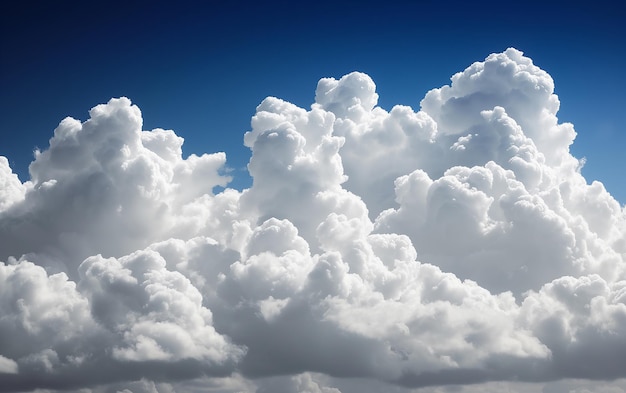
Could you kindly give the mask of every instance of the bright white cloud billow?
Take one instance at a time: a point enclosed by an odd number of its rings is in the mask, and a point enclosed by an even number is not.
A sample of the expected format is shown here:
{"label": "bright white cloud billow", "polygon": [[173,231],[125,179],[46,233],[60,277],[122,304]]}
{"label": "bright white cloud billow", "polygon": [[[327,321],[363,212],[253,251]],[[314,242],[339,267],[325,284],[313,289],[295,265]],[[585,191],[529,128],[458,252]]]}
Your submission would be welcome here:
{"label": "bright white cloud billow", "polygon": [[86,123],[66,117],[58,126],[47,150],[39,151],[30,167],[31,181],[21,184],[4,159],[0,158],[0,292],[0,391],[35,389],[117,391],[203,391],[201,386],[219,391],[343,393],[381,389],[400,392],[410,388],[456,384],[481,384],[486,390],[506,380],[527,383],[566,380],[609,380],[626,377],[626,213],[598,181],[588,184],[580,173],[581,163],[568,152],[575,135],[572,125],[557,122],[559,102],[550,76],[513,48],[453,75],[451,85],[427,92],[419,111],[400,105],[388,111],[378,107],[374,81],[360,73],[320,80],[310,111],[270,96],[259,105],[243,141],[252,151],[249,167],[254,182],[248,190],[214,192],[214,187],[227,185],[224,153],[182,157],[182,138],[167,130],[142,131],[141,111],[124,97],[93,108]]}

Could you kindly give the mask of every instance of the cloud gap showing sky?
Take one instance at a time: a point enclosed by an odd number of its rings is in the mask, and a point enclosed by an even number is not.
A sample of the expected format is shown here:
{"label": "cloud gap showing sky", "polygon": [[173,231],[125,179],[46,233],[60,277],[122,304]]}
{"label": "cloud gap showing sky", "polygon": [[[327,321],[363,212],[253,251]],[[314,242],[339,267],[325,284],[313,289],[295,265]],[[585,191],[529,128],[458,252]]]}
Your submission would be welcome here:
{"label": "cloud gap showing sky", "polygon": [[367,74],[356,72],[319,81],[309,110],[272,96],[259,103],[243,142],[252,151],[248,167],[253,184],[242,192],[231,188],[225,153],[182,156],[183,137],[168,129],[144,130],[141,110],[124,96],[94,107],[85,122],[67,117],[60,122],[47,148],[37,151],[29,168],[30,180],[22,183],[2,156],[0,162],[0,391],[59,390],[127,391],[314,392],[337,393],[434,389],[447,385],[494,387],[507,382],[519,387],[576,380],[605,384],[626,376],[626,211],[599,182],[585,179],[580,172],[584,162],[569,153],[576,136],[573,124],[558,122],[559,103],[552,78],[518,50],[510,47],[453,75],[450,84],[426,93],[418,110],[399,104],[387,111],[379,107],[375,83]]}

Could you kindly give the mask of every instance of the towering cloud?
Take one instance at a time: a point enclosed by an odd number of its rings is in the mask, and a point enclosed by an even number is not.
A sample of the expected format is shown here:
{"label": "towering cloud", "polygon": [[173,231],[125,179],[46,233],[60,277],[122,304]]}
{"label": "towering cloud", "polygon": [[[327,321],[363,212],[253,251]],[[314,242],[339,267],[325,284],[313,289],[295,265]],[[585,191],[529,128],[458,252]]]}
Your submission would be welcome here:
{"label": "towering cloud", "polygon": [[376,86],[369,76],[358,72],[320,80],[310,110],[270,96],[259,105],[243,142],[253,151],[248,168],[254,181],[249,189],[213,191],[228,184],[223,153],[182,157],[182,138],[167,130],[142,131],[141,111],[124,97],[91,109],[89,121],[65,118],[56,129],[48,149],[38,152],[30,168],[31,180],[22,184],[0,156],[0,275],[0,390],[77,389],[136,391],[200,390],[202,386],[220,391],[345,393],[380,388],[400,392],[413,387],[505,381],[539,382],[575,378],[595,380],[626,378],[626,210],[597,182],[588,184],[580,172],[581,162],[568,153],[576,135],[572,125],[558,123],[559,102],[550,76],[513,48],[455,74],[450,85],[427,92],[419,111],[400,105],[387,111],[377,106]]}

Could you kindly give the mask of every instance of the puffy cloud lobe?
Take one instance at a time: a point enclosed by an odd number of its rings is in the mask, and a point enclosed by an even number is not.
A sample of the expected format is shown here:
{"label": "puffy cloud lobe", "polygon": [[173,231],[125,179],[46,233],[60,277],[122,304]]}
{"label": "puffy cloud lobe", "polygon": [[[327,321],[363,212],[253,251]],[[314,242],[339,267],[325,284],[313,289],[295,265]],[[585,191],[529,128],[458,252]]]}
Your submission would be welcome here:
{"label": "puffy cloud lobe", "polygon": [[[551,350],[556,371],[560,375],[598,379],[609,379],[621,377],[623,372],[621,365],[626,359],[625,346],[623,341],[626,318],[626,281],[609,283],[596,274],[577,278],[565,276],[543,286],[540,291],[531,293],[523,302],[522,311],[527,324],[533,327],[534,332]],[[589,362],[600,362],[603,367],[589,367]],[[573,359],[585,358],[587,362],[581,363]]]}
{"label": "puffy cloud lobe", "polygon": [[341,185],[346,179],[344,174],[339,150],[343,144],[344,138],[332,135],[335,116],[331,113],[317,108],[307,111],[278,99],[270,97],[265,99],[257,109],[257,113],[252,119],[252,131],[245,134],[244,141],[252,150],[252,156],[248,167],[253,179],[253,186],[242,194],[241,209],[248,213],[252,221],[262,222],[272,217],[290,220],[315,251],[320,245],[314,240],[317,226],[331,214],[340,211],[350,219],[360,220],[364,226],[370,225],[367,216],[367,209],[360,199],[342,189]]}
{"label": "puffy cloud lobe", "polygon": [[354,72],[344,76],[338,81],[333,78],[324,78],[319,81],[316,91],[315,97],[315,101],[325,110],[333,113],[340,118],[345,118],[358,122],[371,111],[377,103],[378,99],[378,95],[375,91],[375,84],[369,76],[362,73]]}
{"label": "puffy cloud lobe", "polygon": [[6,158],[7,157],[0,156],[0,212],[7,209],[11,205],[24,199],[24,195],[27,187],[20,182],[16,174],[13,173]]}
{"label": "puffy cloud lobe", "polygon": [[3,355],[19,359],[39,351],[45,351],[47,342],[70,344],[73,339],[82,335],[89,335],[88,331],[97,329],[90,316],[88,302],[76,290],[76,284],[68,279],[64,273],[58,273],[48,277],[44,269],[26,260],[15,264],[0,265],[1,293],[3,315],[2,319]]}
{"label": "puffy cloud lobe", "polygon": [[174,361],[190,358],[220,364],[240,356],[244,352],[232,346],[212,328],[212,313],[202,306],[202,296],[186,277],[179,273],[165,270],[166,261],[154,251],[149,250],[132,254],[118,261],[114,259],[105,259],[99,256],[87,258],[81,265],[79,271],[81,278],[79,286],[90,300],[92,315],[102,325],[119,335],[121,343],[112,349],[112,356],[119,360],[138,361],[154,360],[161,361]]}
{"label": "puffy cloud lobe", "polygon": [[30,166],[31,182],[24,185],[27,189],[21,203],[13,203],[1,213],[4,225],[0,226],[0,247],[3,258],[30,254],[42,264],[55,265],[56,270],[65,272],[74,280],[77,267],[85,257],[99,253],[120,256],[144,247],[171,234],[173,228],[178,228],[178,236],[189,236],[197,230],[194,224],[193,205],[198,198],[212,195],[213,186],[226,186],[228,179],[218,174],[226,159],[223,153],[182,158],[182,139],[169,130],[141,131],[142,120],[140,110],[125,98],[111,100],[107,105],[98,105],[90,111],[91,118],[83,123],[71,118],[64,119],[57,128],[47,150],[36,153],[35,161]]}
{"label": "puffy cloud lobe", "polygon": [[[601,273],[613,279],[623,275],[623,227],[624,211],[599,183],[587,185],[574,158],[567,151],[574,133],[567,131],[569,126],[557,123],[558,98],[553,93],[552,79],[518,51],[510,49],[503,53],[490,55],[484,63],[477,63],[452,78],[452,85],[430,91],[422,102],[422,109],[436,121],[439,133],[435,137],[434,146],[439,146],[446,164],[442,173],[434,166],[417,166],[395,179],[395,200],[401,207],[390,206],[376,218],[376,231],[408,234],[418,250],[418,258],[435,264],[464,278],[471,278],[492,291],[512,290],[517,296],[529,289],[539,289],[545,282],[567,274]],[[403,161],[413,162],[412,156]]]}
{"label": "puffy cloud lobe", "polygon": [[63,272],[48,277],[44,269],[26,260],[14,264],[0,265],[0,306],[2,314],[0,321],[0,331],[3,367],[9,375],[0,373],[3,388],[8,391],[37,386],[29,383],[28,379],[44,379],[53,380],[68,370],[75,371],[92,356],[90,342],[98,333],[100,329],[90,316],[88,301],[77,292],[75,283],[70,281]]}
{"label": "puffy cloud lobe", "polygon": [[[371,214],[376,214],[393,203],[393,195],[389,194],[388,189],[396,177],[406,173],[432,159],[439,153],[432,145],[437,134],[437,125],[430,116],[421,111],[416,113],[408,106],[396,106],[388,113],[379,107],[372,108],[378,97],[374,90],[374,83],[367,75],[355,72],[343,77],[338,81],[331,79],[323,79],[319,82],[316,95],[316,102],[312,106],[313,110],[322,109],[330,111],[337,116],[334,125],[334,134],[345,138],[345,143],[341,150],[342,162],[348,178],[346,188],[358,194],[366,203]],[[349,112],[335,102],[338,96],[344,96],[350,92],[355,99],[345,99],[351,104]],[[364,106],[360,102],[371,103]]]}
{"label": "puffy cloud lobe", "polygon": [[244,350],[231,344],[213,328],[211,311],[201,306],[202,296],[183,274],[166,270],[164,261],[153,250],[133,254],[118,261],[97,256],[88,258],[80,267],[80,281],[75,285],[63,272],[48,276],[44,269],[27,261],[0,266],[1,308],[3,315],[0,322],[3,355],[1,379],[6,390],[31,389],[38,386],[65,387],[88,385],[118,379],[136,379],[147,376],[159,380],[164,369],[169,377],[183,376],[192,377],[204,374],[220,374],[232,369],[232,364],[243,355]]}
{"label": "puffy cloud lobe", "polygon": [[589,185],[579,172],[580,162],[568,153],[575,134],[572,125],[557,123],[558,102],[551,77],[516,49],[508,49],[453,76],[451,85],[429,91],[417,112],[405,105],[386,111],[378,106],[374,82],[362,72],[320,80],[310,110],[270,96],[259,105],[243,142],[253,151],[248,168],[254,180],[250,189],[213,192],[214,186],[226,186],[229,179],[221,174],[226,159],[223,153],[182,158],[182,138],[167,130],[142,131],[141,111],[124,97],[93,108],[88,121],[62,120],[47,150],[38,153],[30,169],[32,181],[21,184],[4,159],[0,161],[0,257],[6,260],[0,267],[0,386],[10,389],[89,387],[122,391],[201,390],[195,383],[222,391],[293,391],[334,393],[378,389],[356,381],[370,380],[390,391],[434,385],[480,383],[490,388],[497,381],[547,381],[565,378],[610,379],[624,377],[626,322],[626,212],[597,181]]}
{"label": "puffy cloud lobe", "polygon": [[569,154],[568,148],[576,136],[571,124],[557,124],[556,114],[560,104],[557,96],[553,94],[554,82],[548,73],[533,64],[532,60],[516,49],[509,48],[505,52],[488,56],[484,62],[476,62],[465,70],[454,75],[451,79],[451,85],[431,90],[421,102],[422,109],[430,115],[438,124],[441,133],[456,135],[481,124],[481,111],[490,110],[497,106],[503,107],[521,126],[527,136],[533,140],[541,152],[545,154],[549,164],[556,165],[571,164],[574,159]]}

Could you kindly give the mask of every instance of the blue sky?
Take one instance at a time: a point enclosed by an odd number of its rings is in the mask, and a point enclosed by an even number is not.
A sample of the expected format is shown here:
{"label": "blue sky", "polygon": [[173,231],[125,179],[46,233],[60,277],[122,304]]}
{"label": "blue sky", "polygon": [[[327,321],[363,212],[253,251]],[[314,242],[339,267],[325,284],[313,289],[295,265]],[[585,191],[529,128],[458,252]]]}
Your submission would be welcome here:
{"label": "blue sky", "polygon": [[[318,2],[299,7],[289,2],[133,2],[129,4],[114,1],[96,6],[89,2],[35,3],[2,5],[0,154],[7,156],[12,167],[24,181],[34,147],[45,148],[55,126],[67,115],[86,121],[88,109],[113,97],[127,96],[142,109],[145,129],[157,127],[173,129],[185,139],[185,153],[226,151],[230,167],[243,169],[249,158],[249,150],[242,145],[242,138],[257,104],[271,94],[307,108],[313,102],[315,85],[321,77],[339,77],[356,69],[372,76],[380,96],[379,105],[388,110],[397,103],[417,108],[427,90],[449,83],[450,76],[486,56],[514,46],[552,75],[561,103],[560,120],[574,123],[578,136],[572,150],[576,157],[588,158],[583,172],[588,180],[599,179],[622,204],[626,202],[626,191],[621,174],[626,165],[622,150],[626,143],[623,120],[626,56],[623,19],[624,12],[603,1],[572,5],[537,2],[514,3],[489,2],[478,5],[458,2]],[[250,180],[235,171],[234,188],[246,187]]]}

